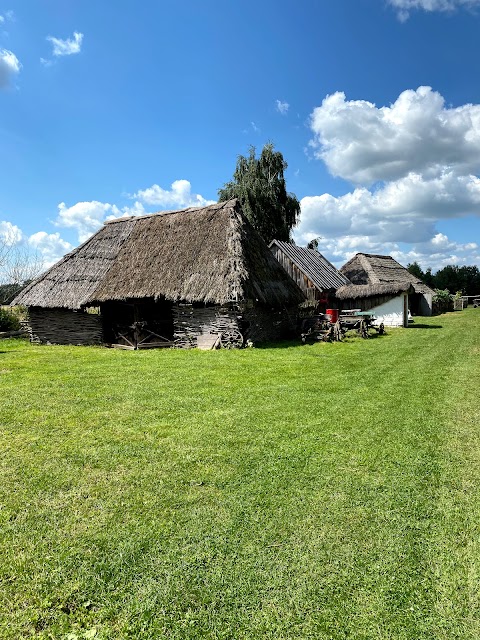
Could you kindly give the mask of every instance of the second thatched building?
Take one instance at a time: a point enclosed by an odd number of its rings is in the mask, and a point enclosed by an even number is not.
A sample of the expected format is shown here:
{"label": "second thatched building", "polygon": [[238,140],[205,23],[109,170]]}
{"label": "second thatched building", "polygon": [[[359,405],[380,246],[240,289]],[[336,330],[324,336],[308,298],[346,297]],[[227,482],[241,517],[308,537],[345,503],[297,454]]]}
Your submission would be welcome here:
{"label": "second thatched building", "polygon": [[343,286],[337,290],[337,297],[344,308],[349,307],[359,308],[363,311],[370,311],[376,315],[378,321],[390,326],[407,326],[409,310],[412,314],[428,316],[432,314],[432,300],[434,293],[431,289],[390,256],[374,254],[358,253],[340,269],[342,274],[347,277],[352,284]]}

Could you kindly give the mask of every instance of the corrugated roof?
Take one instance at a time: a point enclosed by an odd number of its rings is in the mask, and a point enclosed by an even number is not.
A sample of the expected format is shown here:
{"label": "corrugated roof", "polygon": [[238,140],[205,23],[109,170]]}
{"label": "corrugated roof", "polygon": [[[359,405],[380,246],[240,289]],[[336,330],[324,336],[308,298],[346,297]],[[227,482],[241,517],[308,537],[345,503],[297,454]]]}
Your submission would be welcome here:
{"label": "corrugated roof", "polygon": [[297,246],[293,244],[277,240],[273,240],[270,244],[270,248],[275,245],[301,270],[303,274],[311,280],[320,291],[332,289],[336,289],[344,285],[350,284],[349,279],[333,266],[322,254],[315,250]]}

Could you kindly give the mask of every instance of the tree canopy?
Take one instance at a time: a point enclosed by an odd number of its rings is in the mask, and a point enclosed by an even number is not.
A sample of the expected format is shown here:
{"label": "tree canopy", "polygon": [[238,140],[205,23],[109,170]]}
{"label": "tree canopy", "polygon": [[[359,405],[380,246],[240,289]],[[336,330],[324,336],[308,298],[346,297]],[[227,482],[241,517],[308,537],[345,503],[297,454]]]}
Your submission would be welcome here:
{"label": "tree canopy", "polygon": [[225,201],[234,198],[239,198],[245,214],[252,224],[260,233],[267,243],[274,239],[285,241],[290,241],[291,230],[297,222],[300,212],[300,203],[295,195],[287,192],[284,175],[287,165],[281,152],[274,150],[274,145],[268,142],[257,159],[255,147],[250,147],[248,156],[238,156],[236,167],[232,180],[218,190],[219,201]]}
{"label": "tree canopy", "polygon": [[423,281],[430,287],[441,290],[448,290],[452,295],[461,290],[464,295],[476,295],[480,294],[480,272],[477,266],[468,266],[448,265],[433,274],[430,267],[424,272],[416,261],[407,266],[408,271]]}

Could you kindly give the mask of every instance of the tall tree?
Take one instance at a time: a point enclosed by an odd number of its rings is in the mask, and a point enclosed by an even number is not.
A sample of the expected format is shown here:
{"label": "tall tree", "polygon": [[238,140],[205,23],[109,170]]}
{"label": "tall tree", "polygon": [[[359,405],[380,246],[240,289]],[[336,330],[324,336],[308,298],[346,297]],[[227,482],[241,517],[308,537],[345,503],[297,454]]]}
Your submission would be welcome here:
{"label": "tall tree", "polygon": [[434,277],[436,287],[440,289],[448,289],[451,294],[461,290],[465,295],[477,295],[480,291],[480,272],[477,266],[468,266],[448,265],[437,272]]}
{"label": "tall tree", "polygon": [[418,262],[414,261],[414,262],[407,265],[407,270],[413,275],[423,281],[425,277],[425,275]]}
{"label": "tall tree", "polygon": [[8,304],[21,290],[28,282],[39,274],[42,269],[42,262],[38,254],[29,250],[26,246],[16,242],[14,239],[0,235],[0,305]]}
{"label": "tall tree", "polygon": [[239,155],[233,179],[218,190],[219,201],[225,201],[234,198],[239,198],[245,214],[267,243],[274,239],[285,241],[290,241],[291,230],[297,222],[300,212],[300,203],[295,195],[287,192],[284,175],[287,165],[281,152],[274,150],[274,145],[268,142],[257,159],[255,147],[250,147],[248,157]]}

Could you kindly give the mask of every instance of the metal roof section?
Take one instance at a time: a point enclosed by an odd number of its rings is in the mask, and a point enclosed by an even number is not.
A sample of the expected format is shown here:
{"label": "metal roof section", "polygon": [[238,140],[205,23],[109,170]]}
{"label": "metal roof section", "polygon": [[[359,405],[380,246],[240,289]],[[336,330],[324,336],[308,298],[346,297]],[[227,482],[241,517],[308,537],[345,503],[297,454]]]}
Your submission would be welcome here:
{"label": "metal roof section", "polygon": [[304,275],[310,279],[319,290],[323,290],[336,289],[344,285],[350,284],[350,280],[332,265],[322,254],[315,250],[302,247],[286,242],[277,240],[273,240],[270,244],[270,248],[275,245],[291,260]]}

